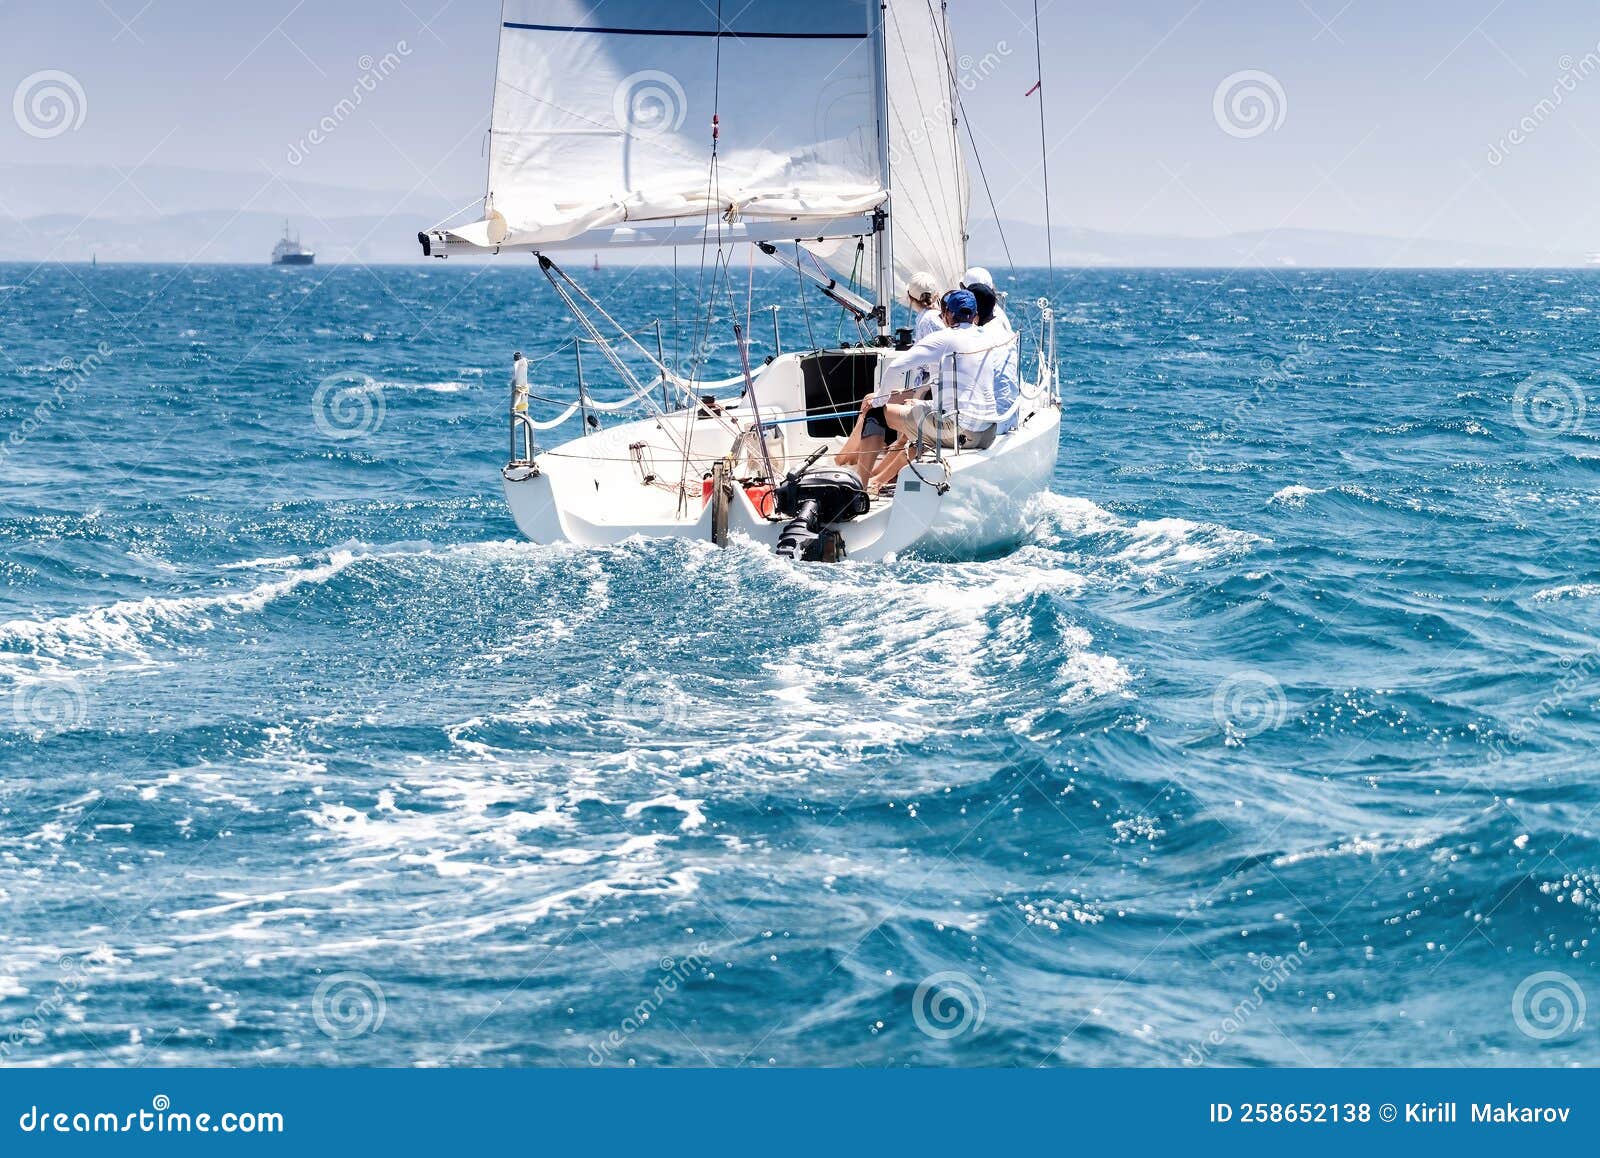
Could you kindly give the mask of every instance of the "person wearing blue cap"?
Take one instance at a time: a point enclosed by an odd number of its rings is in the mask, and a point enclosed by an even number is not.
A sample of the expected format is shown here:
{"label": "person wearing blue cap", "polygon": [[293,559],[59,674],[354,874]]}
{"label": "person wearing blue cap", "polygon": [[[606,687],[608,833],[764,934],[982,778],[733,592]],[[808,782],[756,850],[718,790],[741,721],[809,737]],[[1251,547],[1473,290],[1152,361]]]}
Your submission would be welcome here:
{"label": "person wearing blue cap", "polygon": [[[886,363],[873,404],[882,404],[890,427],[901,434],[906,447],[888,455],[869,480],[869,488],[893,479],[908,460],[935,442],[947,448],[982,449],[992,445],[997,431],[992,372],[1003,351],[996,351],[993,336],[977,328],[977,302],[972,292],[957,289],[946,293],[940,301],[947,328],[935,331]],[[937,371],[931,400],[890,402],[895,383],[905,381],[912,372],[925,368]]]}

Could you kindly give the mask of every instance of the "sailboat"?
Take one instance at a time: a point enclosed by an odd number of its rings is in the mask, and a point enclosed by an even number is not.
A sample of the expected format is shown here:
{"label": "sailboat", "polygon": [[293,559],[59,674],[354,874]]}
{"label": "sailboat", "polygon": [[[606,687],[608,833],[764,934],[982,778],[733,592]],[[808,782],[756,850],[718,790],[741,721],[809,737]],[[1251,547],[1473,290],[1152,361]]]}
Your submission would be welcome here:
{"label": "sailboat", "polygon": [[[1013,545],[1024,533],[1028,500],[1046,487],[1056,462],[1060,423],[1053,314],[1044,298],[1028,322],[1037,358],[993,443],[983,449],[925,446],[881,493],[868,493],[856,473],[833,465],[867,395],[905,385],[885,368],[911,331],[894,327],[897,291],[920,269],[955,289],[966,267],[968,191],[956,55],[943,6],[928,0],[743,0],[727,7],[628,0],[504,0],[490,134],[488,185],[480,221],[436,227],[417,236],[426,256],[529,253],[577,325],[572,362],[531,361],[518,352],[512,359],[505,496],[520,532],[536,542],[604,546],[638,536],[727,541],[740,535],[792,559],[876,561],[908,552],[964,557]],[[752,246],[841,309],[857,340],[775,353],[753,367],[745,312],[727,309],[739,373],[705,381],[700,363],[668,365],[659,334],[627,331],[558,261],[565,252],[672,246],[699,256],[710,324],[716,295],[732,295],[734,253]],[[571,402],[537,418],[532,403],[551,404],[550,365],[568,374]],[[597,398],[587,374],[602,361],[626,389],[623,397]],[[539,436],[574,423],[577,435],[541,450]]]}

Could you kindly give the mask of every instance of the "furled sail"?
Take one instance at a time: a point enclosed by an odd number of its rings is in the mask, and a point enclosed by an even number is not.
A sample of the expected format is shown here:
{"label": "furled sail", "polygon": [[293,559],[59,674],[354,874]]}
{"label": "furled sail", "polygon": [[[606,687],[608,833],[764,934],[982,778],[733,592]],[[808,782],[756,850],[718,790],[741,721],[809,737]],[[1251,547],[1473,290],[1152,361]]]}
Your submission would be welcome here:
{"label": "furled sail", "polygon": [[[504,0],[490,140],[485,220],[447,232],[459,241],[488,246],[553,244],[605,227],[677,220],[809,222],[869,213],[885,201],[877,134],[873,24],[879,12],[875,0],[731,0],[722,14],[715,3],[664,4],[650,0]],[[718,117],[717,166],[711,167],[712,114]]]}

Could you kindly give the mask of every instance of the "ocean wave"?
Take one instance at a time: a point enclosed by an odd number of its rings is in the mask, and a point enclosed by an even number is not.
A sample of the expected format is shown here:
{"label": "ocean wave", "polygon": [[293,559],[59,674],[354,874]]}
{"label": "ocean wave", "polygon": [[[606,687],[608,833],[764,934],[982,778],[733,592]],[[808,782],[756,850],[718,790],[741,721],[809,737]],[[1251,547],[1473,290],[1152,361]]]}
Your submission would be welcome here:
{"label": "ocean wave", "polygon": [[[321,563],[287,572],[247,588],[174,596],[149,596],[44,619],[16,619],[0,623],[0,675],[21,680],[45,670],[59,675],[64,663],[90,664],[120,661],[140,667],[155,664],[155,651],[172,643],[172,634],[197,634],[213,629],[219,617],[240,617],[258,613],[302,588],[323,586],[356,564],[410,557],[486,557],[527,556],[535,550],[528,544],[500,541],[437,548],[426,541],[375,546],[353,542],[329,550]],[[219,569],[264,569],[303,559],[300,555],[219,565]]]}

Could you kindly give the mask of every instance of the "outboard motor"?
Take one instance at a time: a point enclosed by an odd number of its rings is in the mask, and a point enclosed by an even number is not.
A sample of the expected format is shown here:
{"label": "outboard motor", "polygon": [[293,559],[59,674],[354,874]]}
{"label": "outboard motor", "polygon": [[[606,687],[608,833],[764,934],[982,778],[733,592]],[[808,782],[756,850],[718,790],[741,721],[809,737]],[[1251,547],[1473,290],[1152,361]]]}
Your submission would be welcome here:
{"label": "outboard motor", "polygon": [[809,469],[818,455],[814,455],[799,471],[790,473],[774,492],[775,512],[790,518],[779,537],[776,554],[793,560],[833,562],[845,557],[843,537],[833,524],[851,520],[865,513],[869,507],[869,499],[860,478],[854,471],[843,468]]}

